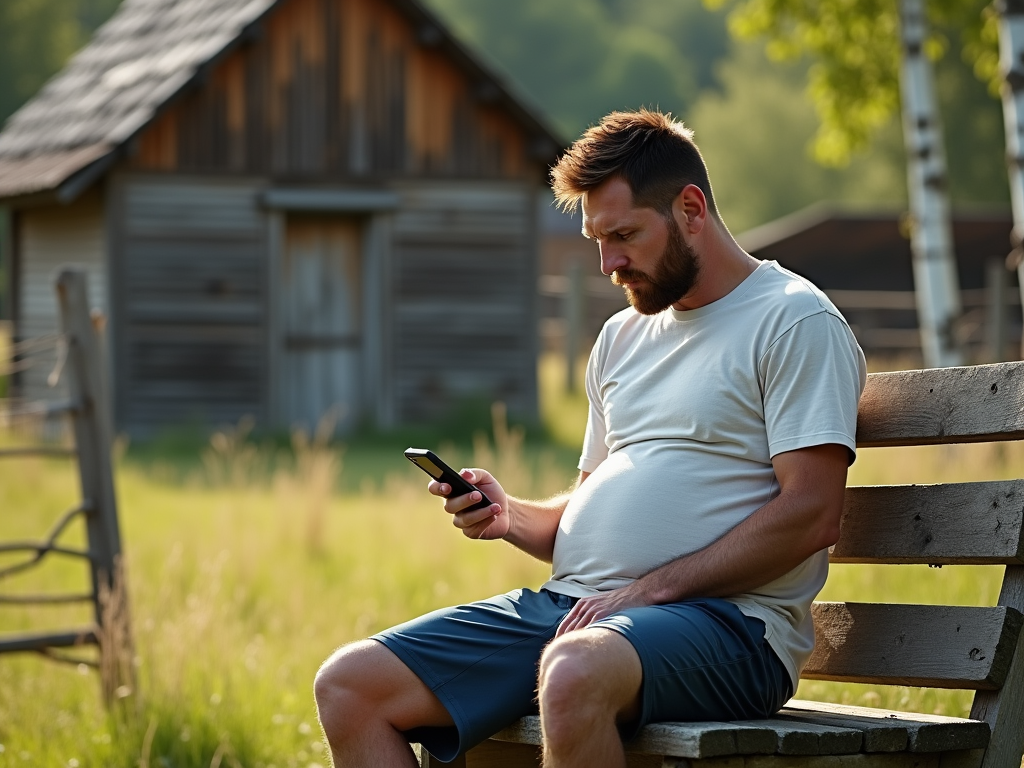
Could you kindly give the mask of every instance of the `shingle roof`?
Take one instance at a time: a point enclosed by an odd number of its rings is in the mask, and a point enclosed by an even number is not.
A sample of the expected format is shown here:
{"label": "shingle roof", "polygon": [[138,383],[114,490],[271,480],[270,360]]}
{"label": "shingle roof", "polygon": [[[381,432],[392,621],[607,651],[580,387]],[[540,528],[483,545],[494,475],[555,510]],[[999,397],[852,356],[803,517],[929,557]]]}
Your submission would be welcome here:
{"label": "shingle roof", "polygon": [[193,77],[197,69],[237,38],[246,26],[261,16],[277,0],[125,0],[113,17],[97,31],[92,40],[40,92],[8,120],[0,137],[0,159],[24,158],[28,155],[64,153],[90,146],[114,147],[124,142],[152,118],[157,108],[169,99]]}
{"label": "shingle roof", "polygon": [[[54,189],[90,165],[101,161],[153,119],[158,109],[193,79],[199,69],[241,37],[246,30],[280,0],[124,0],[114,16],[96,32],[91,41],[21,109],[8,119],[0,136],[0,198]],[[483,68],[414,0],[393,0],[407,13],[430,26],[461,65],[483,73]],[[534,132],[549,138],[553,135],[491,76],[501,93],[504,103]]]}

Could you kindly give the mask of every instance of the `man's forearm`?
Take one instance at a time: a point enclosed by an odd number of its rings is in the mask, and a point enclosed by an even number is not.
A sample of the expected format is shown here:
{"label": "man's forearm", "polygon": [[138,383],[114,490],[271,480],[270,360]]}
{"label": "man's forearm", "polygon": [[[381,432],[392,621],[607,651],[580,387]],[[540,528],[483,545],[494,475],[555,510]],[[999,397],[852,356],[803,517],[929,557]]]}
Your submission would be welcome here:
{"label": "man's forearm", "polygon": [[779,508],[789,501],[780,496],[723,536],[705,548],[667,563],[644,576],[634,584],[651,603],[662,604],[695,597],[726,597],[751,591],[784,575],[816,552],[832,543],[818,533],[813,521],[802,527],[776,524]]}
{"label": "man's forearm", "polygon": [[831,482],[811,481],[812,489],[804,483],[793,483],[748,518],[707,547],[672,561],[652,571],[633,584],[650,603],[666,603],[694,597],[724,597],[749,592],[786,574],[816,552],[833,544],[838,539],[846,465],[837,461],[830,464],[819,464],[821,475],[832,474]]}
{"label": "man's forearm", "polygon": [[552,561],[554,543],[560,519],[571,495],[570,491],[550,499],[541,501],[509,498],[510,530],[503,539],[534,557],[548,563]]}

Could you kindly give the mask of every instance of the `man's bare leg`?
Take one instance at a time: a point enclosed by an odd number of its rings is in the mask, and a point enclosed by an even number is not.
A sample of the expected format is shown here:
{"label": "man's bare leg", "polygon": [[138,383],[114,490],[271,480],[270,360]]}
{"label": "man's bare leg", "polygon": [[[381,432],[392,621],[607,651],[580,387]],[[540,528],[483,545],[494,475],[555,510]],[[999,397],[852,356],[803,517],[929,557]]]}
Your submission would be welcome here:
{"label": "man's bare leg", "polygon": [[546,648],[541,661],[539,680],[539,697],[544,746],[544,768],[572,768],[597,765],[619,768],[626,766],[624,750],[616,725],[639,717],[642,670],[640,659],[631,643],[615,631],[601,628],[588,628],[570,632],[557,638]]}
{"label": "man's bare leg", "polygon": [[419,726],[452,726],[453,720],[438,699],[404,663],[381,643],[373,640],[365,640],[340,648],[321,667],[316,677],[314,688],[320,723],[331,749],[334,765],[340,768],[376,768],[380,766],[417,766],[415,755],[401,732]]}

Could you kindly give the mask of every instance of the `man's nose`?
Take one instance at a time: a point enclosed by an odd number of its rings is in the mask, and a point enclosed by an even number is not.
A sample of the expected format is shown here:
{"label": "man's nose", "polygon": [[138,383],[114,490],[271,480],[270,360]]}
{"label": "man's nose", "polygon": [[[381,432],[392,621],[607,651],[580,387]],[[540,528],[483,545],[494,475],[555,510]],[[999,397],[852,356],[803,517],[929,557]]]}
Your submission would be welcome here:
{"label": "man's nose", "polygon": [[628,265],[628,260],[623,252],[612,245],[601,244],[600,248],[601,266],[601,270],[604,275],[609,276],[616,270],[624,267]]}

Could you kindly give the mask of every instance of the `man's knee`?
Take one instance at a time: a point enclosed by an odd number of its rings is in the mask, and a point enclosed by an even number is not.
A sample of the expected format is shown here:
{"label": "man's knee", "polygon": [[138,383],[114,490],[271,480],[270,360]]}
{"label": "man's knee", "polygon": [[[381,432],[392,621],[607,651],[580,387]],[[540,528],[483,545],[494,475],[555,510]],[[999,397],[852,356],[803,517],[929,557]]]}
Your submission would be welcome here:
{"label": "man's knee", "polygon": [[578,721],[593,717],[602,718],[629,719],[637,709],[642,678],[642,669],[639,658],[629,641],[614,631],[597,628],[578,630],[564,635],[551,642],[542,655],[539,674],[538,693],[542,715],[549,720],[548,726],[556,725],[555,720],[565,717]]}
{"label": "man's knee", "polygon": [[374,665],[373,658],[378,651],[374,646],[380,646],[375,641],[365,640],[345,646],[334,652],[320,667],[314,681],[314,695],[322,723],[326,729],[333,723],[352,723],[351,714],[365,711],[368,700],[373,694],[372,678],[368,678],[368,670]]}

